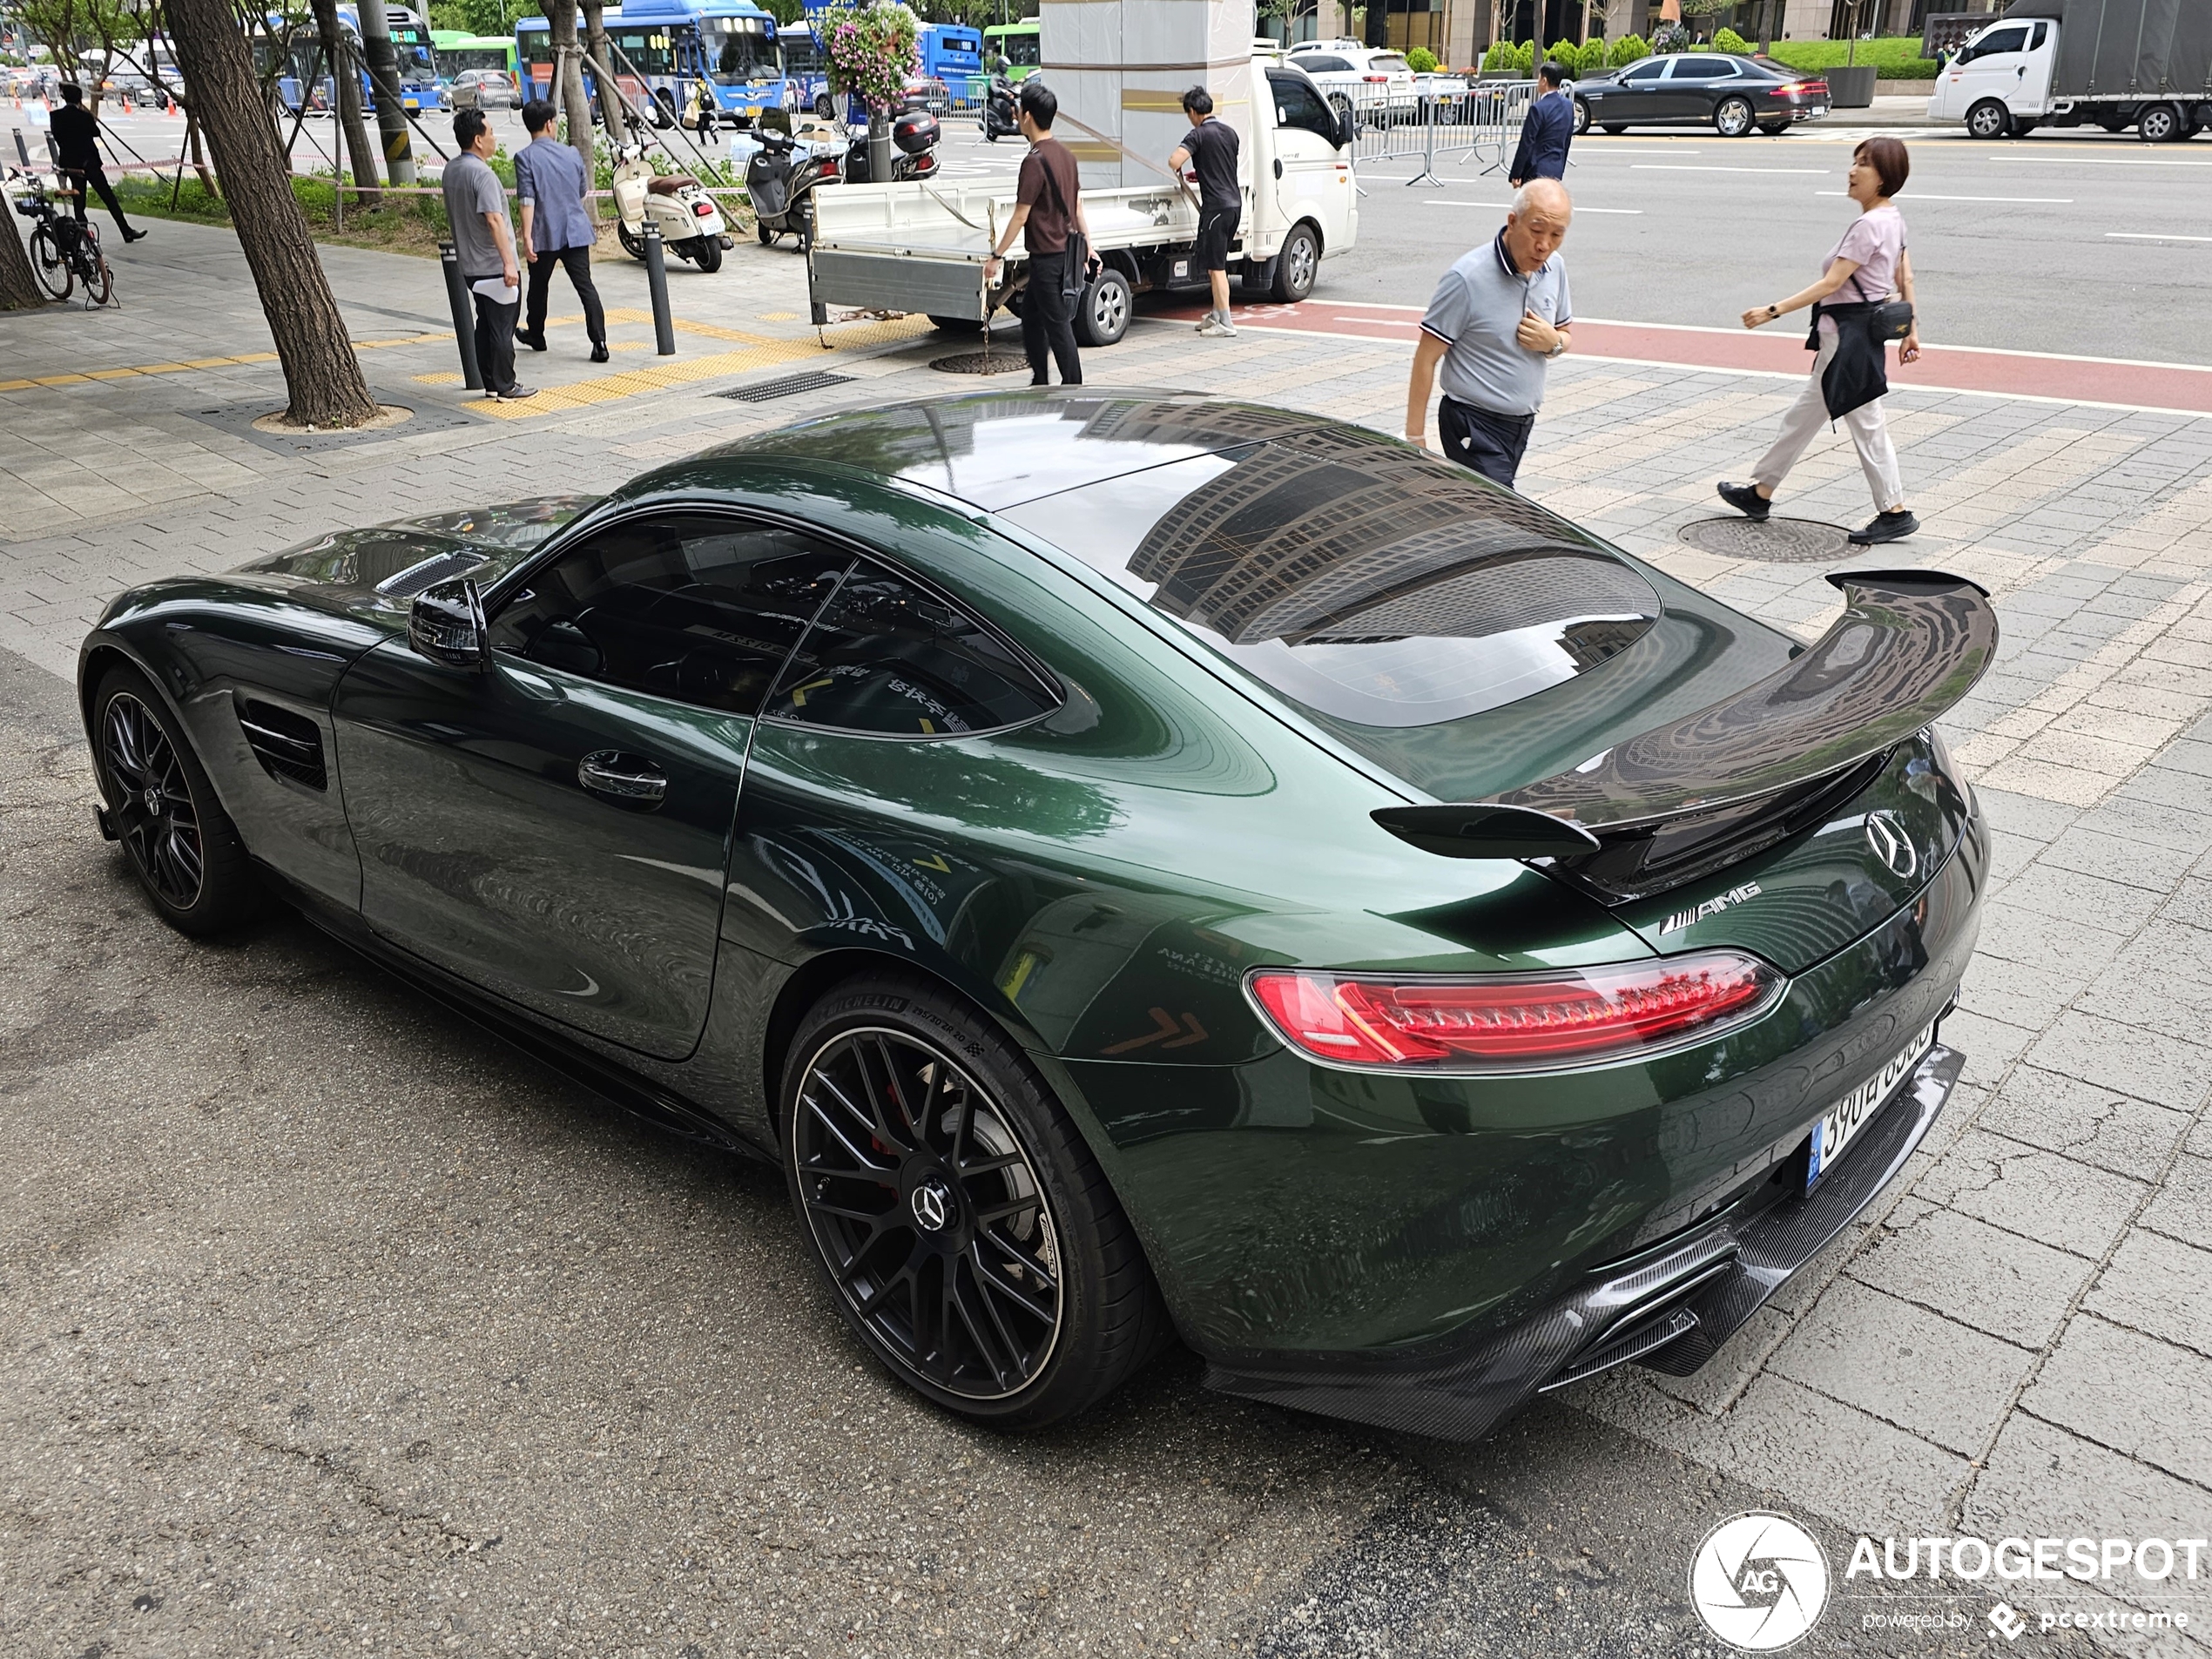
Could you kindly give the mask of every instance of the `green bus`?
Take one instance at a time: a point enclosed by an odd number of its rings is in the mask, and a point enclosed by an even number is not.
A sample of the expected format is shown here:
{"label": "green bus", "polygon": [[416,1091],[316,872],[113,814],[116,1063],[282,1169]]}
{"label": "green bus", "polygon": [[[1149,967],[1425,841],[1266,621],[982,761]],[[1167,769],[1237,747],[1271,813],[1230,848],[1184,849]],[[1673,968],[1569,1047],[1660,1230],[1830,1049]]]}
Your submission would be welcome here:
{"label": "green bus", "polygon": [[983,28],[983,56],[988,61],[994,47],[1008,60],[1009,78],[1016,83],[1036,72],[1041,64],[1040,23],[1033,18],[1022,22],[990,25]]}
{"label": "green bus", "polygon": [[513,76],[518,70],[516,40],[511,37],[484,37],[453,30],[433,30],[432,38],[441,71],[450,78],[469,69],[502,70]]}

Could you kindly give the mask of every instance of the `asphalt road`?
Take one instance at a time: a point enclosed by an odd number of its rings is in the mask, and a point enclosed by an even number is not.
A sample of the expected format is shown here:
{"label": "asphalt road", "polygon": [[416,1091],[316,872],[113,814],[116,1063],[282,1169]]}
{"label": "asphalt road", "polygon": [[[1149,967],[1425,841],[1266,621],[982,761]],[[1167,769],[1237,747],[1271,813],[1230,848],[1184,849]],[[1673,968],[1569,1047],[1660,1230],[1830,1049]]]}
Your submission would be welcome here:
{"label": "asphalt road", "polygon": [[[67,686],[0,651],[0,1627],[7,1655],[227,1659],[235,1654],[803,1656],[1212,1653],[1440,1659],[1480,1655],[1716,1656],[1686,1601],[1688,1561],[1718,1520],[1773,1501],[1552,1403],[1474,1448],[1389,1436],[1208,1394],[1179,1353],[1085,1420],[1026,1440],[974,1431],[919,1403],[866,1361],[810,1272],[776,1171],[677,1142],[628,1118],[282,914],[234,941],[195,945],[158,923],[91,822],[91,779]],[[1800,1652],[1981,1653],[1987,1635],[1868,1633],[1858,1601],[1832,1610]]]}

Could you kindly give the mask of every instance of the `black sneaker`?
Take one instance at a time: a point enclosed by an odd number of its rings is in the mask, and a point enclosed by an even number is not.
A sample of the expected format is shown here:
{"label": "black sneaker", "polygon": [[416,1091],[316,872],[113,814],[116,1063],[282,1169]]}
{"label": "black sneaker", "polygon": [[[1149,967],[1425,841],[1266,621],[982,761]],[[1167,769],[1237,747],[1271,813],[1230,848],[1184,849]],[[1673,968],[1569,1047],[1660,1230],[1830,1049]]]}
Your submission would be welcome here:
{"label": "black sneaker", "polygon": [[1770,500],[1760,496],[1753,485],[1722,482],[1716,487],[1717,493],[1723,502],[1754,521],[1764,521],[1770,516]]}
{"label": "black sneaker", "polygon": [[1848,541],[1854,545],[1865,546],[1890,542],[1911,536],[1920,528],[1918,519],[1907,509],[1881,512],[1865,526],[1849,533]]}
{"label": "black sneaker", "polygon": [[518,329],[513,336],[516,342],[525,346],[533,351],[543,352],[548,349],[548,343],[543,334],[533,334]]}

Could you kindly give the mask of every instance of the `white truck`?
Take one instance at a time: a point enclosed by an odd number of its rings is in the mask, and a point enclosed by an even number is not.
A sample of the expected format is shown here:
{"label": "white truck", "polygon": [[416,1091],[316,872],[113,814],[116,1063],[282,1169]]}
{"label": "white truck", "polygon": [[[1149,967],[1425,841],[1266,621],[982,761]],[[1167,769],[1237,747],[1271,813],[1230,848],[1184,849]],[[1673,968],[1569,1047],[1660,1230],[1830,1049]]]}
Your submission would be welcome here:
{"label": "white truck", "polygon": [[1932,119],[1959,119],[1975,138],[2023,137],[2040,125],[2070,127],[2093,124],[2115,134],[2133,125],[2146,142],[2183,140],[2212,121],[2212,4],[2204,0],[2015,0],[2001,18],[1976,32],[1941,69],[1926,112]]}
{"label": "white truck", "polygon": [[[983,264],[1015,206],[1014,181],[914,181],[835,187],[815,193],[815,235],[809,253],[810,295],[818,322],[833,305],[927,314],[948,332],[978,332],[1001,305],[1018,306],[1026,273],[1018,238],[995,287],[984,283]],[[1291,304],[1311,293],[1321,260],[1353,246],[1359,221],[1351,132],[1305,73],[1268,57],[1255,57],[1250,66],[1255,108],[1237,120],[1244,164],[1244,212],[1229,263],[1246,293]],[[1074,324],[1082,345],[1110,346],[1127,332],[1136,294],[1154,290],[1205,290],[1208,279],[1191,257],[1197,224],[1197,198],[1163,170],[1156,184],[1082,190],[1081,198],[1101,268],[1082,297]]]}

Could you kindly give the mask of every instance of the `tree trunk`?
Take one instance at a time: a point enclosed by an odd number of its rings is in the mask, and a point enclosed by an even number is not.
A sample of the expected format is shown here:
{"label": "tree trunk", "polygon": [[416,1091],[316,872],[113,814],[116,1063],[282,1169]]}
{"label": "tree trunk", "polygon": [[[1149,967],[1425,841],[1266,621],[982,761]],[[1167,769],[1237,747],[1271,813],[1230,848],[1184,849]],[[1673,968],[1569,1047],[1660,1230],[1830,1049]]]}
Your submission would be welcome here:
{"label": "tree trunk", "polygon": [[169,0],[168,11],[180,70],[195,93],[196,113],[206,132],[230,206],[233,223],[253,275],[288,386],[287,417],[295,423],[341,428],[362,424],[377,413],[302,211],[291,188],[290,172],[262,103],[251,55],[228,0]]}
{"label": "tree trunk", "polygon": [[[612,75],[612,61],[604,27],[604,0],[579,0],[584,27],[584,44],[597,85],[604,88],[615,84]],[[602,99],[602,105],[609,144],[617,150],[630,140],[628,114],[620,99]],[[589,170],[591,159],[588,154],[585,160]]]}
{"label": "tree trunk", "polygon": [[334,111],[350,162],[358,203],[374,206],[381,199],[377,153],[368,136],[361,96],[358,66],[340,29],[336,0],[314,0],[313,10],[326,64],[330,65],[336,105]]}
{"label": "tree trunk", "polygon": [[9,222],[5,235],[0,237],[0,310],[28,309],[44,305],[47,298],[37,286],[24,243],[15,224],[17,215],[10,210],[5,215]]}
{"label": "tree trunk", "polygon": [[[567,114],[570,142],[583,160],[588,178],[592,176],[593,150],[590,103],[584,91],[577,32],[577,0],[547,0],[544,9],[555,67],[555,100]],[[611,78],[601,78],[597,84],[598,100],[604,114],[623,100],[619,86]],[[620,119],[619,116],[607,115],[609,120]]]}

